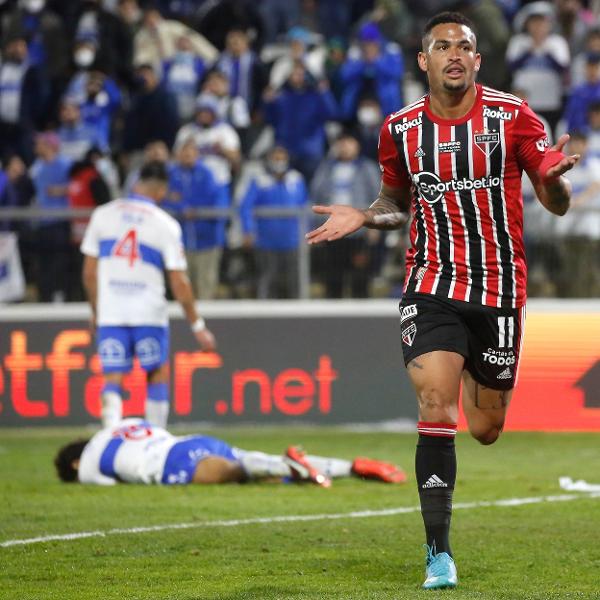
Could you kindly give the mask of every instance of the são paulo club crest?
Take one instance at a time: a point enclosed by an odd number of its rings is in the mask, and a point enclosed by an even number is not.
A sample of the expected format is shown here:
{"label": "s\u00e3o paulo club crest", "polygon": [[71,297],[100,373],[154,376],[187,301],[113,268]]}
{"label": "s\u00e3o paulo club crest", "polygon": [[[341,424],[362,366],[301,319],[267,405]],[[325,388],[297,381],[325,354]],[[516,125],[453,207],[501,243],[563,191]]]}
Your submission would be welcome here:
{"label": "s\u00e3o paulo club crest", "polygon": [[485,129],[483,132],[474,132],[474,144],[487,156],[491,155],[492,153],[500,143],[500,134],[498,131]]}
{"label": "s\u00e3o paulo club crest", "polygon": [[402,338],[403,342],[409,346],[412,346],[417,331],[417,327],[415,323],[411,322],[407,327],[402,330]]}

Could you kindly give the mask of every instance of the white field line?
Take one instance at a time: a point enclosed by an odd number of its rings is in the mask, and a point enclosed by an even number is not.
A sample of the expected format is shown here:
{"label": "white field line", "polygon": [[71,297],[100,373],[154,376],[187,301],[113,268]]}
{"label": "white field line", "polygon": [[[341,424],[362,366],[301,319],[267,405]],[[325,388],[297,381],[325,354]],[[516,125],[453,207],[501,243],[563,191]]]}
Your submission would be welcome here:
{"label": "white field line", "polygon": [[[28,545],[53,541],[71,541],[85,538],[104,537],[115,535],[157,532],[161,531],[216,527],[230,527],[247,525],[346,519],[381,517],[420,512],[420,506],[411,506],[377,510],[367,510],[342,513],[298,515],[285,515],[242,519],[220,520],[186,523],[178,523],[127,528],[115,528],[103,531],[99,530],[74,533],[49,535],[31,538],[7,540],[0,543],[0,547],[4,548],[21,545]],[[569,494],[516,498],[510,498],[493,501],[483,501],[456,503],[452,506],[454,510],[483,508],[488,507],[509,507],[543,503],[565,502],[585,498],[600,498],[600,492]]]}

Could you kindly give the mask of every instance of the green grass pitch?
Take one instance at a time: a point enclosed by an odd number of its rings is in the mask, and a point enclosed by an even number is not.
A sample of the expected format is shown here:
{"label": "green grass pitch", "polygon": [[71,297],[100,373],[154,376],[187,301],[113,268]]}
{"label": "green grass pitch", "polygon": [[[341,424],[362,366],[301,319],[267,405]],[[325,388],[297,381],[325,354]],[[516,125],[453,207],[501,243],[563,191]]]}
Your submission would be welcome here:
{"label": "green grass pitch", "polygon": [[[600,599],[600,499],[583,494],[572,500],[521,505],[466,508],[454,512],[452,540],[460,581],[456,591],[420,592],[424,571],[423,533],[420,514],[415,511],[397,515],[291,522],[253,523],[236,526],[205,526],[203,522],[289,515],[312,515],[418,506],[412,470],[415,435],[386,433],[356,433],[333,429],[243,429],[210,431],[241,447],[278,453],[291,443],[301,443],[312,453],[350,458],[362,454],[403,464],[411,479],[405,486],[394,486],[356,480],[337,480],[329,491],[308,485],[251,484],[224,486],[153,487],[120,485],[109,489],[60,484],[55,478],[51,461],[57,447],[82,431],[29,429],[21,431],[0,430],[0,542],[48,535],[186,523],[199,524],[192,528],[112,534],[96,537],[0,547],[0,598],[13,600],[78,599],[202,600],[207,599],[420,599],[434,595],[459,599]],[[508,433],[494,446],[482,447],[465,435],[458,435],[458,477],[455,503],[564,494],[557,485],[561,474],[600,482],[600,446],[596,435]]]}

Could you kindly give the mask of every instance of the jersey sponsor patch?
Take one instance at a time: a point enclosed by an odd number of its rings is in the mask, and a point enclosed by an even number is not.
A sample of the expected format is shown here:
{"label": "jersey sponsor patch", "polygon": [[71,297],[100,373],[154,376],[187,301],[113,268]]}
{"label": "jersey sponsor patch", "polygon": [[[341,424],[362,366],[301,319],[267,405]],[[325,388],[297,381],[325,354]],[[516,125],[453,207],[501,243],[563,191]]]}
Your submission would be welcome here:
{"label": "jersey sponsor patch", "polygon": [[413,181],[415,186],[424,200],[430,204],[436,203],[448,192],[472,191],[473,190],[490,188],[499,186],[501,182],[499,177],[486,176],[476,179],[462,178],[464,179],[452,179],[448,181],[442,181],[437,174],[426,171],[422,171],[413,175]]}
{"label": "jersey sponsor patch", "polygon": [[417,326],[413,321],[409,326],[402,330],[402,338],[403,342],[409,346],[412,346],[417,330]]}
{"label": "jersey sponsor patch", "polygon": [[498,108],[491,108],[487,106],[483,106],[483,117],[498,119],[507,121],[512,120],[513,114]]}
{"label": "jersey sponsor patch", "polygon": [[461,141],[450,141],[448,142],[442,142],[438,144],[438,151],[441,153],[453,153],[461,151]]}
{"label": "jersey sponsor patch", "polygon": [[496,351],[492,349],[488,349],[488,351],[482,353],[483,362],[486,362],[490,364],[496,364],[500,366],[509,365],[513,365],[516,361],[516,357],[513,351],[504,352]]}
{"label": "jersey sponsor patch", "polygon": [[422,124],[422,118],[420,114],[419,116],[413,119],[397,123],[394,124],[394,130],[396,134],[403,133],[412,128],[418,126]]}
{"label": "jersey sponsor patch", "polygon": [[410,318],[417,316],[418,312],[416,304],[412,304],[403,307],[401,314],[401,323],[402,323]]}

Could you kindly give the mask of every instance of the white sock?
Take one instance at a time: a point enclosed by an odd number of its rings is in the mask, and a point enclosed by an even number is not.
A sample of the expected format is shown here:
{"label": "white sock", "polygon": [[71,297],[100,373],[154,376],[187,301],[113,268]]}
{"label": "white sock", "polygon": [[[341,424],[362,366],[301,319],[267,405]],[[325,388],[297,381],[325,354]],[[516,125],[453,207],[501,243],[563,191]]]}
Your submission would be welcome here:
{"label": "white sock", "polygon": [[115,427],[122,419],[122,400],[121,395],[114,391],[104,391],[101,395],[101,415],[102,425],[104,428],[111,427]]}
{"label": "white sock", "polygon": [[169,413],[169,401],[157,401],[147,398],[145,406],[145,418],[153,426],[164,428],[166,427]]}
{"label": "white sock", "polygon": [[284,462],[282,457],[255,451],[246,451],[238,450],[238,458],[248,477],[255,479],[271,477],[290,477],[292,473],[289,466]]}
{"label": "white sock", "polygon": [[349,477],[352,473],[352,462],[346,460],[334,458],[307,455],[308,462],[315,468],[329,478]]}

